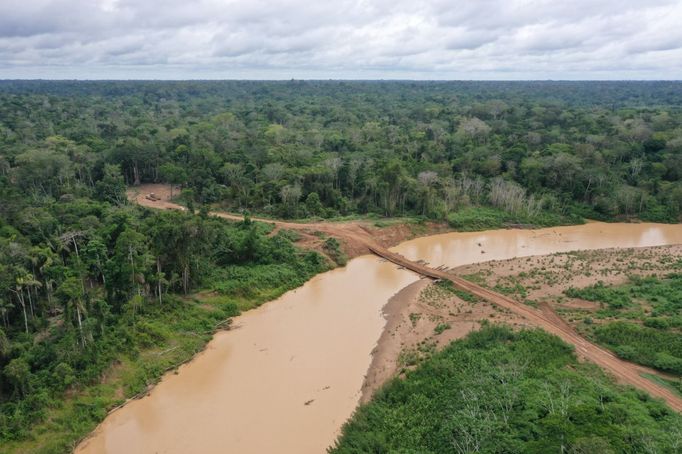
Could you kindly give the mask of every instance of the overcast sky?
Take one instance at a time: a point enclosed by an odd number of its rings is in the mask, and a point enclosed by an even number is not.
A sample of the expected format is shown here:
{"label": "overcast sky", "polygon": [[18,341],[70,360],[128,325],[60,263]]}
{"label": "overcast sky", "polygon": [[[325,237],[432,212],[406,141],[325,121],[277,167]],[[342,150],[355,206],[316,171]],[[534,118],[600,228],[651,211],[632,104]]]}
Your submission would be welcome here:
{"label": "overcast sky", "polygon": [[383,79],[682,79],[682,0],[218,0],[0,0],[0,78],[157,79],[288,79],[292,78]]}

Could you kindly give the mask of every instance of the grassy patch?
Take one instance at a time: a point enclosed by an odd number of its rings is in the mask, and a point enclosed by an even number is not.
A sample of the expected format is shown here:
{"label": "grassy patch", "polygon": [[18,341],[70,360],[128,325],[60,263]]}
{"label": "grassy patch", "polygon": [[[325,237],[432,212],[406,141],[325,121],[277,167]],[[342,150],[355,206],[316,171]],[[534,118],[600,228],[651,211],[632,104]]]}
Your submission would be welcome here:
{"label": "grassy patch", "polygon": [[339,241],[336,238],[330,237],[325,240],[323,247],[325,252],[336,264],[340,266],[344,266],[347,262],[347,257],[341,249]]}
{"label": "grassy patch", "polygon": [[522,214],[513,214],[503,210],[495,208],[483,206],[469,206],[447,215],[447,220],[449,225],[454,228],[461,231],[475,231],[491,229],[500,229],[508,226],[523,225],[537,227],[546,227],[559,225],[576,224],[583,223],[582,218],[575,216],[566,216],[544,211],[534,216],[530,216]]}
{"label": "grassy patch", "polygon": [[671,379],[666,379],[658,375],[647,373],[642,373],[641,376],[668,389],[678,395],[678,396],[682,397],[682,379],[673,380]]}

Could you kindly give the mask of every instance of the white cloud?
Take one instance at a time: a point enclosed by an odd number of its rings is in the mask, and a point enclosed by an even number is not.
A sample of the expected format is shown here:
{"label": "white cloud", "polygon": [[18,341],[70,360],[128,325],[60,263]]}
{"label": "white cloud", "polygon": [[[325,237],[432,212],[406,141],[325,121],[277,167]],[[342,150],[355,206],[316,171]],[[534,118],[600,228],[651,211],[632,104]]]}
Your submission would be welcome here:
{"label": "white cloud", "polygon": [[0,0],[0,78],[24,77],[111,78],[455,78],[555,78],[682,78],[682,2],[673,0],[457,0],[337,0],[333,2],[300,0],[24,0],[19,2]]}

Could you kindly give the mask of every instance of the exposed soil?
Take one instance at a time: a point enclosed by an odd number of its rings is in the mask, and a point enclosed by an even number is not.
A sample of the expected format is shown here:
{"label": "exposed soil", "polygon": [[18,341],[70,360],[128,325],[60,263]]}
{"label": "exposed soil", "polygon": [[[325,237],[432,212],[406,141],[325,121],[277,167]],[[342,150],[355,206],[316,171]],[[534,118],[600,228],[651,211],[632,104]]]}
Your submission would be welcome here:
{"label": "exposed soil", "polygon": [[[629,276],[636,275],[640,276],[665,275],[676,270],[677,265],[682,257],[682,245],[652,247],[580,251],[485,262],[453,268],[452,272],[461,276],[468,276],[491,288],[506,289],[507,294],[520,300],[547,301],[556,309],[596,310],[600,305],[585,300],[562,298],[563,292],[570,287],[580,288],[590,286],[600,281],[608,285],[617,285],[627,282]],[[525,292],[525,299],[519,292],[522,287]],[[520,286],[514,291],[516,284]]]}
{"label": "exposed soil", "polygon": [[[364,381],[361,402],[366,403],[379,388],[392,378],[415,366],[433,352],[479,328],[483,320],[502,322],[515,327],[529,326],[528,322],[522,317],[484,301],[469,302],[439,288],[431,279],[423,278],[405,288],[391,298],[382,310],[387,322],[373,354],[372,362]],[[436,331],[439,326],[448,326],[441,332]]]}

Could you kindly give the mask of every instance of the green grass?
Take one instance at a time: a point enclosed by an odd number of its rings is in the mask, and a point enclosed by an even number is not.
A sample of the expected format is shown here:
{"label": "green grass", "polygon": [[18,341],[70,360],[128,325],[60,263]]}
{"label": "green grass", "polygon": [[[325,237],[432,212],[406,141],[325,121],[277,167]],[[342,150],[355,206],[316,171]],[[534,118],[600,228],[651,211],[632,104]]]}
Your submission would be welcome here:
{"label": "green grass", "polygon": [[521,214],[514,214],[495,208],[483,206],[470,206],[449,214],[448,213],[447,220],[450,226],[457,230],[464,231],[474,231],[503,228],[509,225],[520,224],[538,227],[545,227],[570,224],[578,224],[584,222],[581,217],[573,216],[566,216],[544,211],[534,216],[529,216]]}
{"label": "green grass", "polygon": [[596,326],[594,330],[594,336],[597,342],[611,349],[621,358],[670,373],[682,376],[682,336],[679,332],[658,330],[659,329],[644,327],[634,323],[619,321]]}
{"label": "green grass", "polygon": [[674,379],[666,379],[658,375],[647,373],[641,373],[640,375],[645,378],[668,389],[673,392],[678,396],[682,397],[682,379],[672,380]]}
{"label": "green grass", "polygon": [[442,289],[458,297],[466,302],[473,303],[479,302],[480,298],[468,292],[455,288],[453,283],[448,280],[440,280],[435,284]]}

